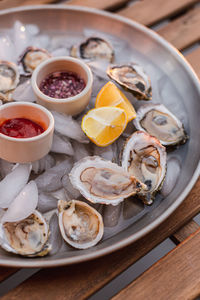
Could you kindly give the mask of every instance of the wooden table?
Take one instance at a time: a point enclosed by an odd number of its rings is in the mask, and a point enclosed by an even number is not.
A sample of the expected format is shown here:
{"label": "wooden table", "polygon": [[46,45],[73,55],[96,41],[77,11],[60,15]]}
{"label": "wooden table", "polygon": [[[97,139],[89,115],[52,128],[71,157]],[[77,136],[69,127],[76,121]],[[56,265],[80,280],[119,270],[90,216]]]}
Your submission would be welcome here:
{"label": "wooden table", "polygon": [[[200,293],[200,229],[198,224],[191,219],[200,212],[200,180],[199,178],[191,192],[178,209],[161,225],[146,236],[133,244],[119,251],[88,263],[52,269],[45,269],[41,270],[17,287],[2,297],[3,300],[24,299],[86,299],[108,283],[168,237],[174,241],[177,245],[172,251],[153,265],[129,285],[112,298],[116,300],[127,299],[195,299]],[[185,56],[200,77],[200,28],[200,6],[198,0],[142,0],[138,1],[118,0],[72,0],[64,3],[68,5],[80,5],[108,10],[137,21],[151,27],[181,51]],[[51,3],[56,1],[24,0],[1,0],[0,9],[23,5]],[[0,281],[2,282],[18,270],[16,269],[0,268]]]}

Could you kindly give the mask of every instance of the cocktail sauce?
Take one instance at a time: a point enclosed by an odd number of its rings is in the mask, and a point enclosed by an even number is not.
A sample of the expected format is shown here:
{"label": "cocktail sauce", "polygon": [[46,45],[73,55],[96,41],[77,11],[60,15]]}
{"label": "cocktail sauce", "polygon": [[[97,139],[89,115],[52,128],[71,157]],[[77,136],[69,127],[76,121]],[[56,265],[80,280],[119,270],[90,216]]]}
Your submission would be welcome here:
{"label": "cocktail sauce", "polygon": [[44,132],[44,128],[42,126],[35,122],[29,119],[23,118],[12,118],[14,119],[9,119],[3,122],[0,126],[0,133],[1,133],[10,137],[19,138],[28,138],[36,136]]}

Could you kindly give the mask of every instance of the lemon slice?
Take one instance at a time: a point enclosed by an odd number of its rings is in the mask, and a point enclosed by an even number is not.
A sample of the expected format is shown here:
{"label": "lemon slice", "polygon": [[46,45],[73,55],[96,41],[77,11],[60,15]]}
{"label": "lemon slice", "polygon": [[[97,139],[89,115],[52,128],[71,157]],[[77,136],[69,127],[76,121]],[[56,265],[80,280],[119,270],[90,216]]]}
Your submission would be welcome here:
{"label": "lemon slice", "polygon": [[96,108],[92,109],[83,117],[81,126],[86,135],[97,145],[103,147],[109,145],[115,141],[119,137],[126,127],[127,123],[127,116],[124,110],[120,108],[114,107],[102,107],[100,108]]}
{"label": "lemon slice", "polygon": [[105,84],[99,92],[96,99],[95,106],[96,108],[100,107],[109,106],[113,106],[118,107],[124,109],[127,115],[128,122],[135,118],[136,118],[136,113],[134,108],[130,101],[127,98],[122,92],[115,84],[110,81],[106,84]]}

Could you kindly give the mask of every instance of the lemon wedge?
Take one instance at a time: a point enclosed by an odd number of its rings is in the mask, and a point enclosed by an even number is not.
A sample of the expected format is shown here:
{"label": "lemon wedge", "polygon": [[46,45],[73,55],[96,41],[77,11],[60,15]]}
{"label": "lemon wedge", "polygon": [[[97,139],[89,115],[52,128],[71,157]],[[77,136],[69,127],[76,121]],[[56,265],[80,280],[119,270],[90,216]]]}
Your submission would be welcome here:
{"label": "lemon wedge", "polygon": [[92,109],[83,117],[81,127],[85,134],[97,145],[103,147],[110,145],[112,143],[119,137],[126,127],[127,123],[127,116],[124,110],[120,108],[116,107],[101,107]]}
{"label": "lemon wedge", "polygon": [[122,92],[113,82],[109,81],[109,82],[105,84],[99,92],[97,96],[95,104],[95,108],[110,106],[118,107],[125,110],[127,116],[128,122],[135,118],[136,118],[136,113],[134,108],[130,101],[127,98]]}

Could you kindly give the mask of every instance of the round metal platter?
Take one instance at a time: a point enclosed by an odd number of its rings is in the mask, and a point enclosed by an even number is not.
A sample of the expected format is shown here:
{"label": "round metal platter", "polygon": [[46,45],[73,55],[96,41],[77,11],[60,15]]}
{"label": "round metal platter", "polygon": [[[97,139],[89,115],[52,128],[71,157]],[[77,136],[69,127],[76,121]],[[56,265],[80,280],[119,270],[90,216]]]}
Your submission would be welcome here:
{"label": "round metal platter", "polygon": [[73,249],[61,251],[54,255],[40,258],[25,258],[9,254],[0,249],[0,264],[4,266],[21,267],[50,267],[64,265],[81,262],[99,257],[117,250],[139,239],[161,223],[180,205],[193,186],[199,175],[200,163],[200,132],[199,127],[200,105],[200,85],[198,79],[192,69],[181,54],[167,42],[155,33],[143,26],[134,22],[119,16],[97,10],[79,7],[72,7],[47,5],[43,6],[24,7],[17,9],[12,9],[1,11],[0,26],[0,33],[12,28],[15,21],[18,20],[25,24],[36,24],[42,32],[48,35],[53,39],[59,36],[83,39],[84,33],[99,36],[106,36],[110,39],[115,41],[113,46],[116,47],[116,60],[123,62],[135,62],[142,65],[150,77],[152,82],[153,92],[153,102],[158,103],[163,103],[177,116],[182,120],[190,137],[188,142],[173,152],[174,156],[178,157],[181,164],[181,171],[177,182],[171,193],[164,200],[157,196],[153,206],[147,208],[142,205],[137,205],[133,204],[133,212],[131,215],[131,210],[126,211],[126,202],[124,203],[123,212],[124,220],[120,226],[117,225],[106,229],[106,234],[101,242],[96,246],[86,250],[77,250]]}

